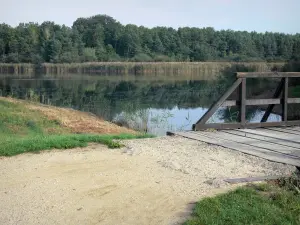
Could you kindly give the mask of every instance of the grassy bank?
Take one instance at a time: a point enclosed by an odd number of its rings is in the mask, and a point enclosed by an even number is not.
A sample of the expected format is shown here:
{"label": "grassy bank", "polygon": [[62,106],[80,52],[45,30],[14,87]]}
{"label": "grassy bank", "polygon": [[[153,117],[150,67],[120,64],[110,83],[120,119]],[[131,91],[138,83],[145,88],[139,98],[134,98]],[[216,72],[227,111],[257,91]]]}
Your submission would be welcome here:
{"label": "grassy bank", "polygon": [[[121,132],[126,132],[126,128],[120,128],[115,125],[99,119],[93,116],[73,110],[50,107],[10,99],[0,98],[0,156],[10,156],[26,152],[37,152],[43,150],[54,149],[62,149],[87,146],[88,142],[95,142],[104,144],[112,148],[117,148],[121,146],[116,140],[121,139],[127,139],[148,137],[146,135],[136,134],[128,129],[128,135]],[[69,120],[65,119],[67,117],[73,117]],[[98,129],[102,126],[102,130]]]}
{"label": "grassy bank", "polygon": [[228,68],[231,68],[232,72],[236,72],[239,67],[246,67],[258,72],[267,71],[271,69],[275,66],[279,69],[283,67],[285,63],[283,62],[275,62],[271,63],[263,62],[93,62],[89,63],[80,63],[60,64],[44,63],[38,66],[30,64],[0,64],[0,73],[12,73],[16,74],[29,72],[30,74],[37,67],[41,73],[50,74],[65,74],[69,73],[88,74],[111,75],[124,75],[128,74],[143,75],[165,75],[169,76],[174,75],[192,75],[201,74],[218,75]]}
{"label": "grassy bank", "polygon": [[234,191],[211,198],[204,199],[197,203],[195,210],[194,208],[193,218],[185,223],[185,225],[226,225],[238,225],[243,224],[256,225],[293,224],[300,224],[300,197],[299,186],[300,182],[294,178],[283,182],[279,180],[279,184],[271,183],[252,185],[240,188]]}

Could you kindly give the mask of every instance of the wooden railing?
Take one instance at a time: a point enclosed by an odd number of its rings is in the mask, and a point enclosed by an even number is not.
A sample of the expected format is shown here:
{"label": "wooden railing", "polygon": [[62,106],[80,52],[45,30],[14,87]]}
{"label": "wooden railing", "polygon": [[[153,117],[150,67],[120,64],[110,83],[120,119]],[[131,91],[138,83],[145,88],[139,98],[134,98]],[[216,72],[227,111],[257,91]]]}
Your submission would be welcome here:
{"label": "wooden railing", "polygon": [[[237,79],[234,83],[224,94],[218,101],[211,106],[211,107],[196,124],[193,125],[193,130],[200,130],[212,128],[217,129],[227,129],[250,128],[264,127],[285,126],[289,126],[300,125],[300,121],[296,120],[288,121],[287,117],[288,113],[288,104],[294,103],[300,103],[300,98],[288,98],[289,78],[291,77],[296,78],[294,77],[300,78],[300,72],[249,72],[245,73],[241,72],[236,74]],[[282,78],[274,94],[272,99],[246,99],[246,82],[247,78]],[[206,123],[213,114],[217,111],[219,107],[225,107],[227,106],[239,106],[240,110],[238,121],[235,123]],[[246,106],[253,106],[256,105],[269,105],[260,123],[246,123]],[[278,122],[266,122],[268,119],[275,105],[279,105],[279,103],[282,107],[282,121]],[[239,89],[239,100],[226,100],[238,87]]]}

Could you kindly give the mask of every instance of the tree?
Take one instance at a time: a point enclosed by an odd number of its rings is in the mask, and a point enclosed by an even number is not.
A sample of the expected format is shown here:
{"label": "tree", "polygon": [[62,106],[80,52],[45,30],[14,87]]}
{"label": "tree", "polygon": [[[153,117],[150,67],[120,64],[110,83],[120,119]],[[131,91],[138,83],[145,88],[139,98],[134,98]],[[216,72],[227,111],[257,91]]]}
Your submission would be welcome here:
{"label": "tree", "polygon": [[139,61],[143,60],[148,61],[152,59],[158,61],[167,61],[171,60],[186,61],[231,60],[240,61],[263,60],[288,60],[292,59],[297,60],[300,58],[300,34],[295,35],[269,32],[263,33],[241,31],[225,30],[217,31],[210,27],[204,28],[191,28],[187,27],[176,29],[165,27],[161,27],[147,28],[130,24],[125,26],[121,24],[112,17],[105,15],[98,15],[87,18],[79,18],[74,22],[72,27],[63,26],[47,21],[41,24],[31,23],[22,23],[15,27],[11,27],[6,24],[0,24],[0,62],[21,62],[36,63],[47,62],[58,63],[62,62],[67,63],[85,61],[119,61],[126,60]]}

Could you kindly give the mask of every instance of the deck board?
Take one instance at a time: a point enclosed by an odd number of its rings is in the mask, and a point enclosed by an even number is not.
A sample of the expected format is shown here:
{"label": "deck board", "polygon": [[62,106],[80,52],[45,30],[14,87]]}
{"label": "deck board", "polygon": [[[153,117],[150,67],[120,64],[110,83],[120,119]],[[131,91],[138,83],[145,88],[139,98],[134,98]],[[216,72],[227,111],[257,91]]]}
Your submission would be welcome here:
{"label": "deck board", "polygon": [[300,130],[293,130],[287,129],[283,127],[284,128],[273,127],[269,127],[271,128],[265,128],[263,129],[278,131],[286,134],[287,135],[292,134],[299,135],[300,137]]}
{"label": "deck board", "polygon": [[221,138],[223,138],[227,140],[232,140],[239,143],[243,143],[252,146],[267,149],[267,150],[279,152],[287,154],[291,154],[296,151],[295,148],[286,146],[284,146],[274,143],[263,141],[258,141],[255,139],[250,138],[227,133],[221,131],[217,133],[219,134]]}
{"label": "deck board", "polygon": [[249,138],[256,139],[254,140],[269,142],[284,146],[286,146],[294,148],[296,150],[300,150],[300,144],[292,142],[291,142],[284,140],[278,139],[271,137],[267,137],[260,135],[248,133],[246,133],[241,130],[224,130],[223,132],[231,133],[237,135],[241,136],[245,136]]}
{"label": "deck board", "polygon": [[278,139],[283,140],[290,142],[294,142],[295,143],[300,144],[300,140],[299,135],[291,134],[285,134],[279,131],[269,130],[267,130],[262,128],[260,129],[245,129],[241,130],[241,132],[255,134],[267,137],[270,137]]}
{"label": "deck board", "polygon": [[296,131],[300,131],[300,127],[296,126],[292,127],[287,127],[284,129]]}
{"label": "deck board", "polygon": [[272,161],[282,163],[288,164],[300,167],[300,142],[297,138],[298,135],[294,134],[287,133],[277,130],[272,130],[261,128],[257,129],[253,129],[217,131],[213,132],[201,131],[171,132],[171,133],[191,139],[196,140],[203,142],[220,146],[252,155]]}

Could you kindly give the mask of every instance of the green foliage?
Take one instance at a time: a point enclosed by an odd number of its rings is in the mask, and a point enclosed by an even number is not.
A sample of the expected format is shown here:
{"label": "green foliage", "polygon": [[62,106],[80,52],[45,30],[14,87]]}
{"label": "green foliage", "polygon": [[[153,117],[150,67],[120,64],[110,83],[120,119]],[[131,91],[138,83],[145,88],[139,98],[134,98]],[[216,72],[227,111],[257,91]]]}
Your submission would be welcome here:
{"label": "green foliage", "polygon": [[96,61],[97,59],[96,53],[95,49],[91,48],[84,48],[83,50],[82,61],[88,62],[92,61]]}
{"label": "green foliage", "polygon": [[265,184],[262,186],[254,186],[239,188],[237,190],[211,198],[206,198],[197,203],[193,214],[193,218],[186,222],[185,225],[200,225],[204,224],[225,225],[234,225],[245,224],[258,225],[263,224],[267,225],[282,224],[300,224],[300,195],[286,189],[273,186],[269,184]]}
{"label": "green foliage", "polygon": [[146,135],[131,135],[127,134],[115,135],[102,135],[66,134],[61,135],[44,135],[30,136],[28,137],[15,139],[14,141],[6,141],[1,143],[0,148],[0,156],[11,156],[27,152],[38,152],[42,150],[59,149],[68,149],[78,147],[86,147],[89,142],[99,143],[107,145],[110,148],[119,148],[123,146],[120,143],[114,140],[132,139],[139,138],[147,138],[152,136]]}
{"label": "green foliage", "polygon": [[135,54],[134,61],[139,62],[149,62],[153,61],[152,57],[144,53],[140,53],[136,55]]}
{"label": "green foliage", "polygon": [[40,25],[33,23],[22,23],[18,26],[13,28],[6,24],[0,24],[0,62],[15,63],[21,62],[32,63],[50,62],[57,63],[83,62],[90,61],[142,61],[140,60],[150,61],[150,56],[157,61],[215,61],[219,60],[232,61],[291,60],[289,59],[299,60],[300,56],[300,34],[293,35],[287,34],[266,32],[262,33],[226,30],[217,31],[212,28],[191,28],[187,27],[176,30],[172,28],[164,27],[156,27],[151,29],[130,24],[124,26],[114,19],[106,15],[97,15],[89,18],[80,18],[76,20],[71,28],[64,26],[57,25],[52,22],[45,22]]}

